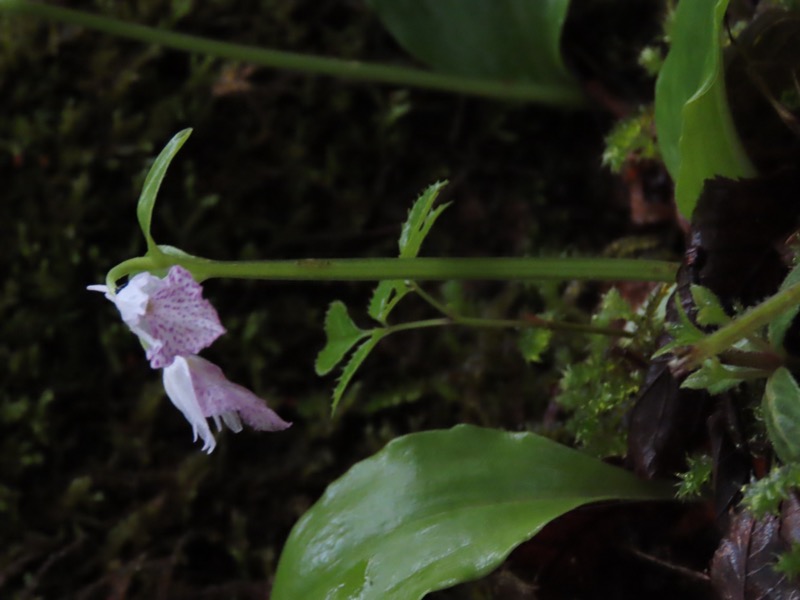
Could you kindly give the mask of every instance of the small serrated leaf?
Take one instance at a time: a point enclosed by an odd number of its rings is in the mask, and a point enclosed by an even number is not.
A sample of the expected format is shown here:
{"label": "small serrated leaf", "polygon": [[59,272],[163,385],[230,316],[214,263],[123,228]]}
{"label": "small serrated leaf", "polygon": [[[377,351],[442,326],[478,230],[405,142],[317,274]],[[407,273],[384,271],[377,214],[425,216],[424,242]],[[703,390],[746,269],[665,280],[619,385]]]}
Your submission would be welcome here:
{"label": "small serrated leaf", "polygon": [[800,388],[791,373],[785,368],[781,367],[774,371],[767,381],[762,405],[764,420],[769,438],[778,457],[785,463],[790,463],[800,461]]}
{"label": "small serrated leaf", "polygon": [[705,361],[700,368],[689,375],[682,383],[680,387],[692,389],[706,389],[712,394],[719,394],[740,384],[753,371],[751,370],[722,364],[718,358],[714,357]]}
{"label": "small serrated leaf", "polygon": [[715,326],[723,325],[731,321],[730,317],[726,312],[718,298],[710,289],[699,285],[691,284],[690,290],[697,309],[696,321],[703,326]]}
{"label": "small serrated leaf", "polygon": [[175,134],[155,159],[146,177],[137,205],[137,218],[147,243],[148,253],[158,253],[158,249],[150,232],[151,227],[152,213],[160,186],[165,176],[168,167],[175,156],[193,131],[190,127]]}
{"label": "small serrated leaf", "polygon": [[692,323],[682,305],[676,293],[674,300],[678,317],[678,321],[667,325],[667,330],[674,340],[661,347],[653,354],[652,359],[666,354],[677,348],[693,345],[707,335]]}
{"label": "small serrated leaf", "polygon": [[368,307],[368,315],[382,324],[386,324],[386,320],[389,314],[400,300],[411,291],[408,285],[404,281],[398,280],[383,280],[377,285],[374,291]]}
{"label": "small serrated leaf", "polygon": [[[407,220],[403,225],[398,243],[400,258],[415,258],[419,252],[421,245],[434,223],[449,204],[442,205],[433,210],[432,209],[440,191],[448,182],[442,181],[430,185],[415,202],[410,211]],[[403,297],[411,291],[410,286],[403,280],[388,280],[380,282],[374,291],[368,307],[368,314],[378,322],[385,324],[390,313]]]}
{"label": "small serrated leaf", "polygon": [[546,351],[552,338],[552,330],[543,328],[525,328],[520,333],[517,342],[518,347],[525,360],[529,362],[540,362],[542,353]]}
{"label": "small serrated leaf", "polygon": [[442,189],[447,185],[447,181],[439,181],[427,187],[415,202],[410,211],[407,219],[402,228],[398,244],[401,258],[411,258],[416,257],[427,234],[436,220],[449,205],[449,203],[438,207],[432,211],[433,205]]}
{"label": "small serrated leaf", "polygon": [[330,306],[326,314],[324,328],[327,340],[325,345],[318,355],[315,364],[316,373],[321,376],[327,374],[338,364],[357,342],[370,334],[370,332],[358,328],[349,316],[346,305],[340,301],[335,301]]}
{"label": "small serrated leaf", "polygon": [[361,344],[353,353],[350,359],[344,367],[333,392],[331,412],[335,411],[351,380],[357,370],[372,350],[377,344],[386,334],[386,330],[381,329],[377,329],[367,333],[371,333],[370,337]]}

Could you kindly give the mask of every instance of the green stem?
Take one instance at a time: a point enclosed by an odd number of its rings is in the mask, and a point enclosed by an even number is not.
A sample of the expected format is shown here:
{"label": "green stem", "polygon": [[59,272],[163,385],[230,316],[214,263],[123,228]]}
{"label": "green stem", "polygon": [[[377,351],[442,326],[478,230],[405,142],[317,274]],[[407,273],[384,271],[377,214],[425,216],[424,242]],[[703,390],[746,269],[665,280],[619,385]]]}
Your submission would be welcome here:
{"label": "green stem", "polygon": [[769,324],[773,319],[800,303],[800,284],[796,284],[781,291],[748,311],[743,315],[691,346],[686,354],[679,360],[681,369],[690,370],[696,368],[707,359],[720,354],[730,348],[738,341],[754,333],[761,328]]}
{"label": "green stem", "polygon": [[558,331],[604,335],[616,337],[634,337],[634,333],[615,328],[596,327],[591,325],[545,319],[534,315],[520,320],[503,320],[467,317],[453,312],[428,293],[416,283],[412,283],[413,291],[435,309],[458,324],[477,327],[514,328],[518,329],[531,328],[540,328]]}
{"label": "green stem", "polygon": [[0,0],[0,11],[34,16],[82,26],[118,36],[189,52],[214,56],[279,69],[358,80],[424,88],[508,100],[535,102],[561,108],[584,108],[587,100],[575,85],[543,84],[476,79],[414,69],[293,53],[223,42],[130,23],[81,11],[24,0]]}
{"label": "green stem", "polygon": [[[252,279],[334,281],[372,281],[406,279],[419,281],[432,280],[552,280],[645,281],[673,282],[678,267],[676,263],[652,260],[583,258],[404,258],[332,259],[312,259],[235,262],[213,261],[196,257],[164,254],[164,258],[171,264],[178,264],[190,270],[197,279],[202,280],[218,277]],[[160,267],[169,266],[158,261]]]}

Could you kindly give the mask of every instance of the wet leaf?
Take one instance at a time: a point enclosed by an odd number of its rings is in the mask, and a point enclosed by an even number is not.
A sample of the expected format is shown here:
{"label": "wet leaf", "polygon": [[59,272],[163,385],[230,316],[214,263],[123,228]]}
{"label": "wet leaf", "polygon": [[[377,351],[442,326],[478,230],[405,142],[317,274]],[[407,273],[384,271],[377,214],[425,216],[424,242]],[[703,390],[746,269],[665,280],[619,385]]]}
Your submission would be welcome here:
{"label": "wet leaf", "polygon": [[603,499],[624,498],[639,501],[671,498],[671,486],[656,485],[636,479],[629,473],[531,433],[512,433],[460,425],[452,430],[417,433],[396,439],[376,455],[356,465],[329,488],[292,530],[279,564],[272,594],[273,600],[293,600],[301,598],[415,600],[432,591],[483,576],[500,564],[514,547],[536,534],[548,521],[578,506]]}
{"label": "wet leaf", "polygon": [[663,159],[676,185],[675,193],[678,210],[687,218],[692,215],[705,181],[716,176],[735,178],[754,177],[756,172],[740,143],[727,103],[722,55],[722,23],[729,0],[695,0],[678,4],[671,32],[672,45],[659,75],[656,86],[655,115],[659,146]]}

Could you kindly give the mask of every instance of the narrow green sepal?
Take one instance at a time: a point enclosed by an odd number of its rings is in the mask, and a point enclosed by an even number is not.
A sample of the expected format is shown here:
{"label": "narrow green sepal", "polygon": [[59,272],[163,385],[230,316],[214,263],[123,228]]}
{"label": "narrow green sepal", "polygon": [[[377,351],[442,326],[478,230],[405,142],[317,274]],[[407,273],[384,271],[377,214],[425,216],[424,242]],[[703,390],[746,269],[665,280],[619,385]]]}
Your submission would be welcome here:
{"label": "narrow green sepal", "polygon": [[147,251],[149,255],[157,254],[160,252],[150,232],[151,227],[152,213],[160,186],[165,176],[168,167],[175,156],[193,131],[190,127],[177,133],[167,144],[154,161],[146,177],[137,206],[137,218],[147,243]]}

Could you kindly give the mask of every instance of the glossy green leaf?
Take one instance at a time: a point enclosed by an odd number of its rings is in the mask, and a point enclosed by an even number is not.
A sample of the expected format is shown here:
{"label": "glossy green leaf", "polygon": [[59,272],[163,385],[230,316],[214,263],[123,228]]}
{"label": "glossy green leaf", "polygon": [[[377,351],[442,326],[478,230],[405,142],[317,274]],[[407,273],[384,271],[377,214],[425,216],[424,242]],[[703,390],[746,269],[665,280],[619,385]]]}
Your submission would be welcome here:
{"label": "glossy green leaf", "polygon": [[416,433],[396,439],[376,455],[360,462],[328,488],[322,497],[295,526],[284,549],[272,591],[272,600],[295,600],[301,598],[335,600],[416,600],[431,591],[483,576],[499,565],[515,546],[535,535],[550,520],[583,504],[610,499],[651,500],[672,498],[672,487],[638,480],[630,473],[531,433],[513,433],[460,425],[450,430]]}
{"label": "glossy green leaf", "polygon": [[778,457],[785,463],[800,462],[800,388],[791,373],[785,368],[781,366],[768,378],[763,399],[762,407],[764,420],[769,438]]}
{"label": "glossy green leaf", "polygon": [[659,146],[663,159],[676,185],[675,195],[679,211],[686,217],[690,218],[701,191],[705,180],[717,176],[732,178],[753,177],[756,173],[740,142],[731,117],[726,96],[722,55],[722,26],[728,0],[692,0],[679,2],[671,31],[672,45],[659,75],[656,86],[655,112]]}
{"label": "glossy green leaf", "polygon": [[385,26],[403,47],[415,57],[436,70],[447,73],[479,78],[558,84],[576,88],[576,83],[563,64],[559,47],[561,32],[569,6],[569,0],[426,0],[366,0],[374,8]]}
{"label": "glossy green leaf", "polygon": [[[442,181],[430,185],[415,202],[410,211],[408,217],[401,230],[401,234],[398,242],[400,258],[413,258],[417,256],[424,240],[434,223],[449,204],[441,205],[434,210],[433,206],[440,192],[448,182]],[[374,319],[385,324],[390,313],[401,299],[411,291],[410,286],[403,280],[386,280],[379,283],[376,287],[368,307],[368,314]]]}
{"label": "glossy green leaf", "polygon": [[326,336],[326,344],[318,354],[315,364],[316,373],[321,376],[327,374],[337,365],[359,340],[369,335],[371,333],[357,327],[348,314],[347,307],[340,301],[334,301],[330,306],[326,314],[324,328]]}
{"label": "glossy green leaf", "polygon": [[148,253],[157,253],[158,249],[150,233],[152,214],[160,186],[165,176],[168,167],[177,153],[191,134],[192,130],[187,128],[175,134],[155,159],[146,177],[137,205],[137,218],[147,243]]}

